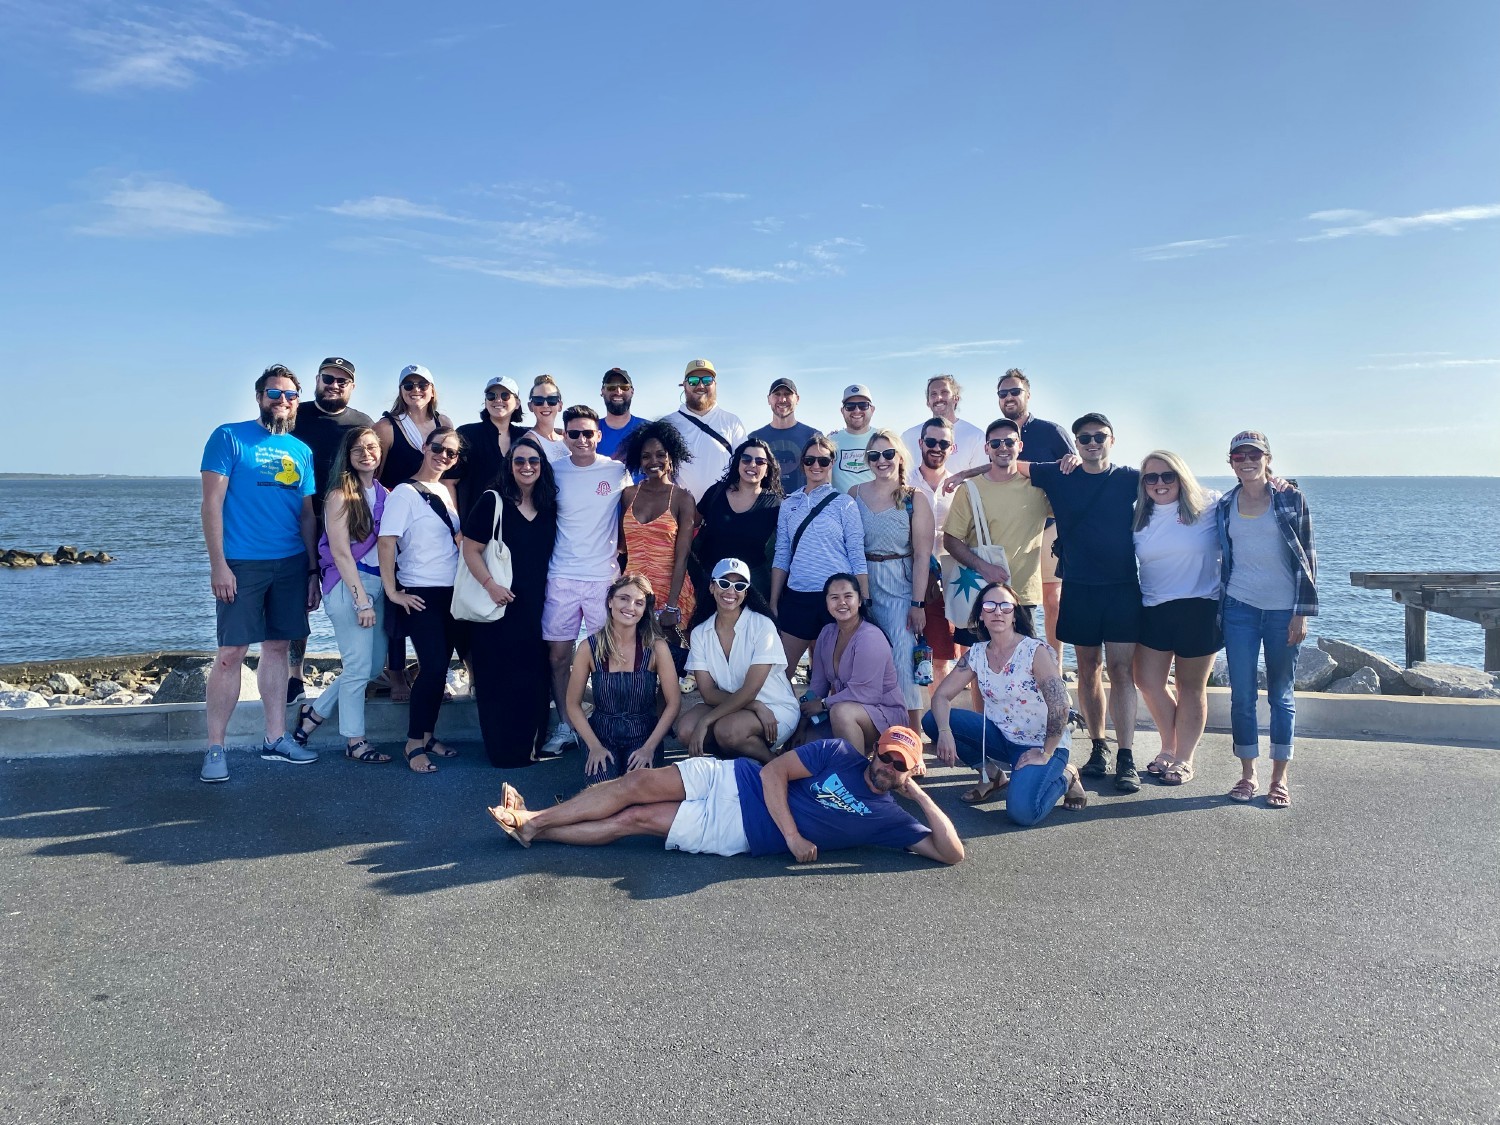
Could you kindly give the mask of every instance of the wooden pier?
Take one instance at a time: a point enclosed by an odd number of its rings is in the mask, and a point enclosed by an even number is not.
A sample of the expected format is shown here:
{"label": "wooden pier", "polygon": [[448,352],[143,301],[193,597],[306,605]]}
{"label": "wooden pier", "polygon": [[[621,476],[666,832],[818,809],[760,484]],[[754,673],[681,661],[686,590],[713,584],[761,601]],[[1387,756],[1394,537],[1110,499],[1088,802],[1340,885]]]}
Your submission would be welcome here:
{"label": "wooden pier", "polygon": [[1351,585],[1368,589],[1389,589],[1394,600],[1405,607],[1405,662],[1407,667],[1427,659],[1427,613],[1435,612],[1478,624],[1484,628],[1484,670],[1500,672],[1500,572],[1350,572]]}

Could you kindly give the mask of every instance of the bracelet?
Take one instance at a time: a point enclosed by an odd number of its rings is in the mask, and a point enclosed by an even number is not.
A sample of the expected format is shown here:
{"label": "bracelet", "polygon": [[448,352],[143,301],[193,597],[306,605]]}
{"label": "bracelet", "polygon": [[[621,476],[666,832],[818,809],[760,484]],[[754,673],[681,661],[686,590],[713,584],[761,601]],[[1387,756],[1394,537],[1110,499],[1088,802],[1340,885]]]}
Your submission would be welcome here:
{"label": "bracelet", "polygon": [[925,600],[919,601],[914,600],[910,602],[911,608],[925,608]]}
{"label": "bracelet", "polygon": [[939,733],[951,733],[952,731],[951,725],[937,728]]}

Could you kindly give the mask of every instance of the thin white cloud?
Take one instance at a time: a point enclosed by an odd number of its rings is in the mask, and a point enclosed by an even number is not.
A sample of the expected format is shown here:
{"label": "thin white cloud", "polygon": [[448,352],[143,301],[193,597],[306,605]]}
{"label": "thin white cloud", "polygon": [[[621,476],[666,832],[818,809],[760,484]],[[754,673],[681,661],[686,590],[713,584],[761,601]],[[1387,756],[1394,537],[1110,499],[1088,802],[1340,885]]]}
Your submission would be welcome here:
{"label": "thin white cloud", "polygon": [[263,220],[237,215],[224,203],[205,191],[167,179],[137,175],[118,179],[99,201],[103,214],[94,221],[74,229],[77,234],[105,237],[156,237],[186,235],[237,235],[267,228],[270,224]]}
{"label": "thin white cloud", "polygon": [[842,261],[848,254],[865,252],[866,247],[861,240],[842,237],[836,237],[809,244],[802,248],[804,257],[775,262],[774,268],[784,274],[795,276],[842,276],[845,272]]}
{"label": "thin white cloud", "polygon": [[744,283],[768,281],[787,282],[792,280],[782,273],[771,270],[758,270],[721,266],[703,269],[704,274],[735,283]]}
{"label": "thin white cloud", "polygon": [[1236,235],[1202,239],[1186,240],[1134,249],[1133,253],[1138,259],[1146,261],[1156,261],[1189,258],[1208,251],[1226,248],[1242,236]]}
{"label": "thin white cloud", "polygon": [[860,240],[841,237],[835,237],[806,246],[806,255],[822,263],[833,263],[849,253],[859,253],[865,251],[865,246]]}
{"label": "thin white cloud", "polygon": [[571,244],[590,241],[598,237],[592,216],[555,204],[534,207],[547,213],[516,220],[487,220],[452,212],[440,206],[416,202],[396,196],[372,196],[361,199],[349,200],[322,209],[342,217],[379,222],[439,222],[471,228],[484,239],[500,244],[534,246]]}
{"label": "thin white cloud", "polygon": [[1374,217],[1372,212],[1355,209],[1332,209],[1313,212],[1306,217],[1310,220],[1323,222],[1338,223],[1360,222]]}
{"label": "thin white cloud", "polygon": [[140,89],[170,90],[188,88],[208,74],[257,65],[304,50],[328,47],[324,39],[296,26],[256,16],[224,0],[192,0],[173,9],[147,4],[129,4],[114,0],[55,0],[46,4],[10,3],[6,13],[29,38],[62,42],[86,60],[75,76],[76,85],[87,91],[109,93]]}
{"label": "thin white cloud", "polygon": [[709,191],[711,192],[692,193],[683,196],[684,199],[698,199],[717,202],[739,202],[750,198],[749,194],[736,192]]}
{"label": "thin white cloud", "polygon": [[523,265],[468,257],[435,256],[427,258],[430,262],[447,268],[468,271],[547,288],[600,288],[626,290],[641,288],[679,289],[698,287],[702,281],[689,275],[672,275],[655,272],[621,275],[544,263]]}
{"label": "thin white cloud", "polygon": [[865,202],[861,202],[858,206],[862,209],[884,209],[884,205],[880,204]]}
{"label": "thin white cloud", "polygon": [[[1411,232],[1443,228],[1460,228],[1468,224],[1500,218],[1500,204],[1464,206],[1425,212],[1416,215],[1372,218],[1363,212],[1355,212],[1361,219],[1325,228],[1317,234],[1303,237],[1298,240],[1304,242],[1331,240],[1360,235],[1374,235],[1386,237],[1397,237]],[[1344,212],[1315,212],[1307,217],[1313,221],[1330,221],[1327,216]]]}
{"label": "thin white cloud", "polygon": [[1500,366],[1500,358],[1480,358],[1464,359],[1439,359],[1417,360],[1402,363],[1360,366],[1357,370],[1366,371],[1403,371],[1453,369],[1476,367],[1491,367]]}
{"label": "thin white cloud", "polygon": [[935,344],[908,350],[888,352],[864,357],[868,360],[878,360],[920,358],[958,358],[975,355],[992,354],[1005,348],[1018,345],[1023,342],[1019,339],[990,339],[985,340]]}
{"label": "thin white cloud", "polygon": [[504,221],[493,224],[494,228],[502,237],[511,241],[538,245],[567,244],[591,241],[597,237],[592,218],[580,212],[572,212],[566,215],[555,215],[543,218],[533,218],[517,221]]}
{"label": "thin white cloud", "polygon": [[768,216],[759,219],[753,220],[750,225],[756,232],[771,234],[781,231],[784,226],[784,220],[773,216]]}
{"label": "thin white cloud", "polygon": [[383,196],[371,196],[363,199],[349,200],[322,209],[344,217],[382,221],[412,221],[429,220],[468,224],[475,221],[469,218],[451,213],[440,207],[416,203],[401,197]]}

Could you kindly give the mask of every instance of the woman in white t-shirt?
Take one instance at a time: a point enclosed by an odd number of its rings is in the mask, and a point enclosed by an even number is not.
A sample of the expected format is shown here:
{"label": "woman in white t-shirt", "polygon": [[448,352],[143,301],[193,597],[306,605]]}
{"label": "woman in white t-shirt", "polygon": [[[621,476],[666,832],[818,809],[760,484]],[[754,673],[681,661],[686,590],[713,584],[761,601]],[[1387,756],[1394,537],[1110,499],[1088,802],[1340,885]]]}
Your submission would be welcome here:
{"label": "woman in white t-shirt", "polygon": [[559,425],[564,409],[560,389],[550,375],[544,374],[536,377],[529,393],[527,404],[533,412],[535,423],[531,431],[552,463],[568,458],[570,454]]}
{"label": "woman in white t-shirt", "polygon": [[693,676],[704,702],[688,710],[678,722],[677,735],[693,757],[708,753],[723,758],[749,757],[766,763],[798,727],[800,708],[785,672],[785,655],[778,631],[764,600],[751,586],[749,564],[732,557],[720,560],[714,568],[708,590],[710,597],[700,602],[700,616],[711,609],[711,615],[692,630],[686,669]]}
{"label": "woman in white t-shirt", "polygon": [[450,662],[457,643],[456,623],[451,615],[454,578],[459,560],[459,519],[451,484],[441,479],[444,472],[455,466],[462,452],[462,440],[452,427],[438,426],[427,436],[420,468],[388,495],[380,523],[377,547],[388,612],[404,612],[420,671],[410,690],[406,759],[413,772],[430,773],[437,771],[431,757],[457,757],[457,753],[436,740],[434,732]]}
{"label": "woman in white t-shirt", "polygon": [[[1134,535],[1143,607],[1134,664],[1134,679],[1160,734],[1161,751],[1146,768],[1148,774],[1168,785],[1181,785],[1193,777],[1193,757],[1206,723],[1206,686],[1216,653],[1224,644],[1217,618],[1220,589],[1220,549],[1213,507],[1219,493],[1202,488],[1181,458],[1170,451],[1156,450],[1143,460],[1135,512]],[[1175,661],[1175,694],[1167,677]]]}

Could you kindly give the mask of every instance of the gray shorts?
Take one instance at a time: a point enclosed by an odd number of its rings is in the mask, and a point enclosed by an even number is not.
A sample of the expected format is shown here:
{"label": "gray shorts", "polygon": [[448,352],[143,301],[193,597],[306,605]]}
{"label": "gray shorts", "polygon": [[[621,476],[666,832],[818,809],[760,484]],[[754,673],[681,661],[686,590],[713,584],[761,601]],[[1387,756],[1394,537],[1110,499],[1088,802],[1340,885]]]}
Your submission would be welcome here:
{"label": "gray shorts", "polygon": [[268,640],[300,640],[309,636],[307,597],[310,578],[307,555],[299,555],[277,560],[226,560],[237,581],[236,597],[232,603],[216,601],[218,645],[222,647],[240,647]]}

